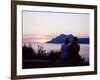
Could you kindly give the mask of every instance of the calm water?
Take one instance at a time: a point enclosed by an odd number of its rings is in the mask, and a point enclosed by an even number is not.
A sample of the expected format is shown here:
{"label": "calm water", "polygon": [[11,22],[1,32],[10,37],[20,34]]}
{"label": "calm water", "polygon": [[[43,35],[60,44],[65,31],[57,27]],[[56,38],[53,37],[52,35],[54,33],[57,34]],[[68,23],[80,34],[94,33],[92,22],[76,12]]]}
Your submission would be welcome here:
{"label": "calm water", "polygon": [[[32,43],[32,48],[33,48],[37,51],[38,50],[38,46],[42,46],[45,51],[46,49],[46,52],[48,52],[52,50],[60,51],[61,47],[62,44],[54,44],[50,43],[46,44],[40,43]],[[83,57],[85,58],[86,59],[84,60],[89,62],[89,44],[79,44],[80,46],[80,50],[79,54]],[[27,43],[27,45],[28,45],[28,44]]]}

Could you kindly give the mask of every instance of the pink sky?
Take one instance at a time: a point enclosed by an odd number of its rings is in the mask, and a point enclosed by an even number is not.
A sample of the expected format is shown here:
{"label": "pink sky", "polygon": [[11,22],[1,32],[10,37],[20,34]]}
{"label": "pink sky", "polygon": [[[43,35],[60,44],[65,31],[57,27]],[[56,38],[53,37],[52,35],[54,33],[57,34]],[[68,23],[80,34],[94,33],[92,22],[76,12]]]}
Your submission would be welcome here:
{"label": "pink sky", "polygon": [[88,14],[71,13],[67,13],[51,12],[44,12],[28,11],[23,11],[23,39],[27,40],[30,39],[31,39],[37,42],[45,42],[49,40],[58,35],[63,34],[72,34],[79,37],[89,37],[89,28],[90,24],[89,26],[90,21],[89,18],[90,20],[90,15]]}

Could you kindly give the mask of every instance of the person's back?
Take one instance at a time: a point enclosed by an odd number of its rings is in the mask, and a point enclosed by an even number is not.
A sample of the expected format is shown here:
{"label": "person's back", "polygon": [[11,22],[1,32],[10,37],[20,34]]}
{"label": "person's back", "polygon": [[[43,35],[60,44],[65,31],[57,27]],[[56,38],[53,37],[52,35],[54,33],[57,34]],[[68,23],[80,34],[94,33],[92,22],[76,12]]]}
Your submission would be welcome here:
{"label": "person's back", "polygon": [[68,56],[68,45],[64,44],[63,43],[61,50],[61,59],[66,59]]}
{"label": "person's back", "polygon": [[71,44],[69,48],[70,57],[73,59],[77,58],[79,55],[80,46],[77,44]]}
{"label": "person's back", "polygon": [[61,48],[61,59],[64,63],[67,62],[68,56],[69,50],[68,52],[69,48],[69,45],[68,47],[69,40],[67,38]]}
{"label": "person's back", "polygon": [[73,65],[79,65],[80,63],[80,56],[79,55],[80,47],[77,43],[78,38],[74,37],[73,42],[70,46],[69,49],[69,55],[70,63]]}

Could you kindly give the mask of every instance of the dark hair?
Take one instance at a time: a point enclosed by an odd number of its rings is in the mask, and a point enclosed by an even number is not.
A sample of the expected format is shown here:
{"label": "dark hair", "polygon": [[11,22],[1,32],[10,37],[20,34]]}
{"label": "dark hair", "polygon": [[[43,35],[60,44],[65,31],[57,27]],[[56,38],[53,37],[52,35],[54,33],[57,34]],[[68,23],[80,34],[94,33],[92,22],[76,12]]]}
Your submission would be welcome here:
{"label": "dark hair", "polygon": [[69,42],[69,39],[67,37],[64,42],[66,44],[70,43]]}
{"label": "dark hair", "polygon": [[78,42],[78,38],[77,37],[73,37],[73,43],[77,43]]}

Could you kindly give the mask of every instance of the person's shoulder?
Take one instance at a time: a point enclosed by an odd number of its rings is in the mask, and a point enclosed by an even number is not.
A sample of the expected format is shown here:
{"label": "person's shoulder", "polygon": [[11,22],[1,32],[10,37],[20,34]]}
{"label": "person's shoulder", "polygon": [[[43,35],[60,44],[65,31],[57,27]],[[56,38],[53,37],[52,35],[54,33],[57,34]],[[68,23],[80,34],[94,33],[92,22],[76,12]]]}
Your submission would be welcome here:
{"label": "person's shoulder", "polygon": [[63,46],[64,46],[64,44],[60,45]]}
{"label": "person's shoulder", "polygon": [[65,47],[69,46],[64,44],[61,46]]}
{"label": "person's shoulder", "polygon": [[78,45],[77,43],[77,47],[80,47],[79,43]]}
{"label": "person's shoulder", "polygon": [[64,45],[64,44],[62,44],[61,46],[63,49]]}
{"label": "person's shoulder", "polygon": [[80,46],[78,43],[77,46]]}

